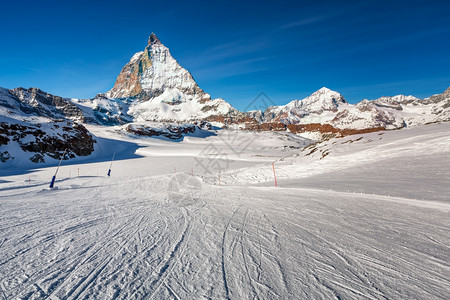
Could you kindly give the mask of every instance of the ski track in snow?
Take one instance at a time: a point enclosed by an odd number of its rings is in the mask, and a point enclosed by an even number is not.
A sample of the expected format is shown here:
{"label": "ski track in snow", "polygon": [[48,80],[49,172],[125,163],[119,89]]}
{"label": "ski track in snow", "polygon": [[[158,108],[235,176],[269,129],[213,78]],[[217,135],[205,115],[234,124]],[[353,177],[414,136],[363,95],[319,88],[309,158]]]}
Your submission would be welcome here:
{"label": "ski track in snow", "polygon": [[[208,177],[199,177],[181,172],[173,175],[131,176],[139,162],[134,163],[126,175],[114,177],[116,169],[126,170],[126,160],[113,171],[113,177],[89,176],[63,178],[57,182],[58,189],[48,190],[46,180],[52,169],[44,169],[34,174],[32,182],[25,183],[16,176],[7,177],[0,186],[0,299],[21,299],[446,299],[450,290],[450,204],[444,196],[421,200],[385,195],[389,190],[377,194],[329,189],[315,176],[317,188],[297,187],[294,177],[281,188],[235,185],[221,186],[209,184]],[[336,167],[335,159],[346,157],[351,149],[359,159],[357,166],[363,163],[375,170],[373,153],[389,156],[400,147],[407,157],[426,157],[414,152],[420,143],[438,143],[440,150],[432,150],[441,155],[448,146],[445,135],[436,132],[436,126],[419,130],[422,136],[410,137],[411,132],[405,131],[404,139],[396,143],[387,136],[385,144],[378,144],[370,151],[362,141],[335,148],[338,156],[320,162]],[[298,161],[279,165],[280,173],[289,174]],[[252,174],[264,166],[257,160],[258,165],[243,170]],[[140,163],[151,162],[151,166],[159,170],[154,161],[144,157]],[[403,131],[396,131],[385,135],[401,137]],[[438,187],[433,193],[445,193],[446,186]],[[446,174],[445,166],[434,173]],[[404,162],[400,161],[396,167],[401,169]],[[233,177],[223,176],[225,183]],[[331,168],[339,176],[339,168]],[[162,164],[170,162],[161,157]],[[365,139],[374,139],[369,133]]]}

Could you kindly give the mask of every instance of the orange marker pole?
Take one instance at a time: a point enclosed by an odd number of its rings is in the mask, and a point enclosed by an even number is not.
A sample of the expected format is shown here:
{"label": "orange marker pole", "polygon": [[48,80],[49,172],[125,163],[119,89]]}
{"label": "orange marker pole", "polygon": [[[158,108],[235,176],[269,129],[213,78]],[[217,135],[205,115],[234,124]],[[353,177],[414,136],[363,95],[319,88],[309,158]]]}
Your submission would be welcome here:
{"label": "orange marker pole", "polygon": [[274,177],[275,183],[275,187],[277,187],[277,182],[275,170],[274,165],[274,163],[272,163]]}

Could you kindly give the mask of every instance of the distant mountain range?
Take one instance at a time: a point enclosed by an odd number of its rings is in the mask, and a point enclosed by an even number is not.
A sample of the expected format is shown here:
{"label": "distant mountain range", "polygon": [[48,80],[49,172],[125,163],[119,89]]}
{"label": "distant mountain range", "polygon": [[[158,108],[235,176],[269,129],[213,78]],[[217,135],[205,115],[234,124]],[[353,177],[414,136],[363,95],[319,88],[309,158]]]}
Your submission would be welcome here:
{"label": "distant mountain range", "polygon": [[450,87],[441,94],[435,95],[425,99],[419,99],[412,96],[407,96],[401,95],[390,97],[382,97],[372,101],[364,100],[355,105],[349,104],[342,95],[337,92],[325,88],[321,88],[310,96],[301,100],[295,100],[283,106],[273,106],[266,109],[261,115],[259,123],[282,123],[287,125],[316,123],[321,124],[328,124],[339,129],[368,129],[372,128],[395,129],[411,126],[423,125],[428,123],[450,121]]}
{"label": "distant mountain range", "polygon": [[[210,122],[216,126],[228,126],[250,130],[287,130],[297,133],[318,132],[322,133],[347,134],[371,130],[394,129],[450,120],[450,88],[440,94],[424,99],[401,95],[373,100],[364,100],[355,105],[349,104],[340,93],[324,88],[301,100],[295,100],[281,106],[270,106],[264,111],[241,112],[222,99],[213,99],[199,87],[191,74],[172,57],[168,48],[152,33],[144,50],[135,54],[120,72],[112,89],[91,99],[78,99],[64,98],[46,93],[36,88],[0,89],[0,148],[0,161],[6,161],[11,155],[10,150],[5,150],[8,145],[14,142],[21,144],[30,139],[30,135],[20,135],[20,128],[11,133],[10,125],[14,124],[34,128],[41,124],[55,122],[65,122],[67,128],[78,128],[71,131],[73,137],[79,136],[90,145],[87,149],[92,150],[76,153],[74,148],[70,155],[89,155],[93,150],[94,139],[79,123],[87,123],[105,125],[117,125],[129,123],[155,122],[169,124],[186,124],[191,132],[193,122]],[[71,148],[68,131],[63,135],[58,128],[47,126],[47,135],[62,141],[60,146],[46,150],[37,146],[27,148],[41,154],[43,158],[47,155],[59,158],[65,148]],[[146,132],[155,132],[146,126]]]}

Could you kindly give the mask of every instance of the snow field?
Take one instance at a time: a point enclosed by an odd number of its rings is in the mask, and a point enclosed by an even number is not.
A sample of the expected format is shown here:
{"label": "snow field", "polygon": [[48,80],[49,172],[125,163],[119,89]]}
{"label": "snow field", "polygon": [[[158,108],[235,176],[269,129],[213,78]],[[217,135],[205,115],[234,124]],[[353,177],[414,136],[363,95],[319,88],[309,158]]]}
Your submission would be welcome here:
{"label": "snow field", "polygon": [[[221,139],[221,134],[204,138],[189,137],[178,143],[154,139],[137,140],[117,132],[97,130],[95,134],[102,138],[99,143],[105,153],[88,162],[62,166],[55,191],[47,188],[55,167],[3,176],[0,185],[0,292],[3,298],[42,299],[334,299],[445,299],[450,289],[450,205],[445,178],[449,178],[445,158],[449,152],[448,123],[411,129],[333,139],[302,150],[288,147],[308,144],[304,140],[264,133],[249,145],[238,143],[231,149],[229,139]],[[221,187],[217,181],[217,173],[190,172],[196,157],[208,161],[204,150],[212,144],[226,155],[231,170],[221,173]],[[96,172],[109,167],[108,157],[115,151],[117,155],[110,178]],[[273,187],[271,164],[274,160],[280,187]],[[63,177],[65,171],[80,167],[81,176]],[[419,180],[426,180],[433,188],[421,192]],[[248,139],[246,133],[234,133]],[[31,182],[24,181],[30,175]]]}

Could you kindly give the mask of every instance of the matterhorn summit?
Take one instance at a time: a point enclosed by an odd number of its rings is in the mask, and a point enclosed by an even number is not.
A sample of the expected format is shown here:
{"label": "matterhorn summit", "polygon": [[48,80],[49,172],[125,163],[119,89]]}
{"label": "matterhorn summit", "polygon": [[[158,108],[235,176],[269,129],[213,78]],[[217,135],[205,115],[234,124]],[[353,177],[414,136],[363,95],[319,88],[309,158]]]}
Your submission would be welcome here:
{"label": "matterhorn summit", "polygon": [[144,51],[136,53],[124,67],[117,78],[114,87],[103,95],[109,98],[124,99],[132,102],[128,112],[136,121],[189,121],[203,119],[219,121],[236,117],[241,118],[245,116],[222,99],[211,100],[210,95],[204,92],[197,84],[192,75],[173,58],[169,50],[153,32],[148,39],[148,43]]}
{"label": "matterhorn summit", "polygon": [[106,96],[112,98],[129,98],[134,97],[143,100],[148,100],[160,96],[167,90],[176,90],[187,99],[198,98],[209,98],[209,95],[205,94],[198,86],[189,72],[178,64],[178,62],[172,57],[168,48],[164,46],[156,35],[153,32],[148,39],[148,44],[144,50],[135,54],[122,70],[117,78],[114,87],[106,93]]}

